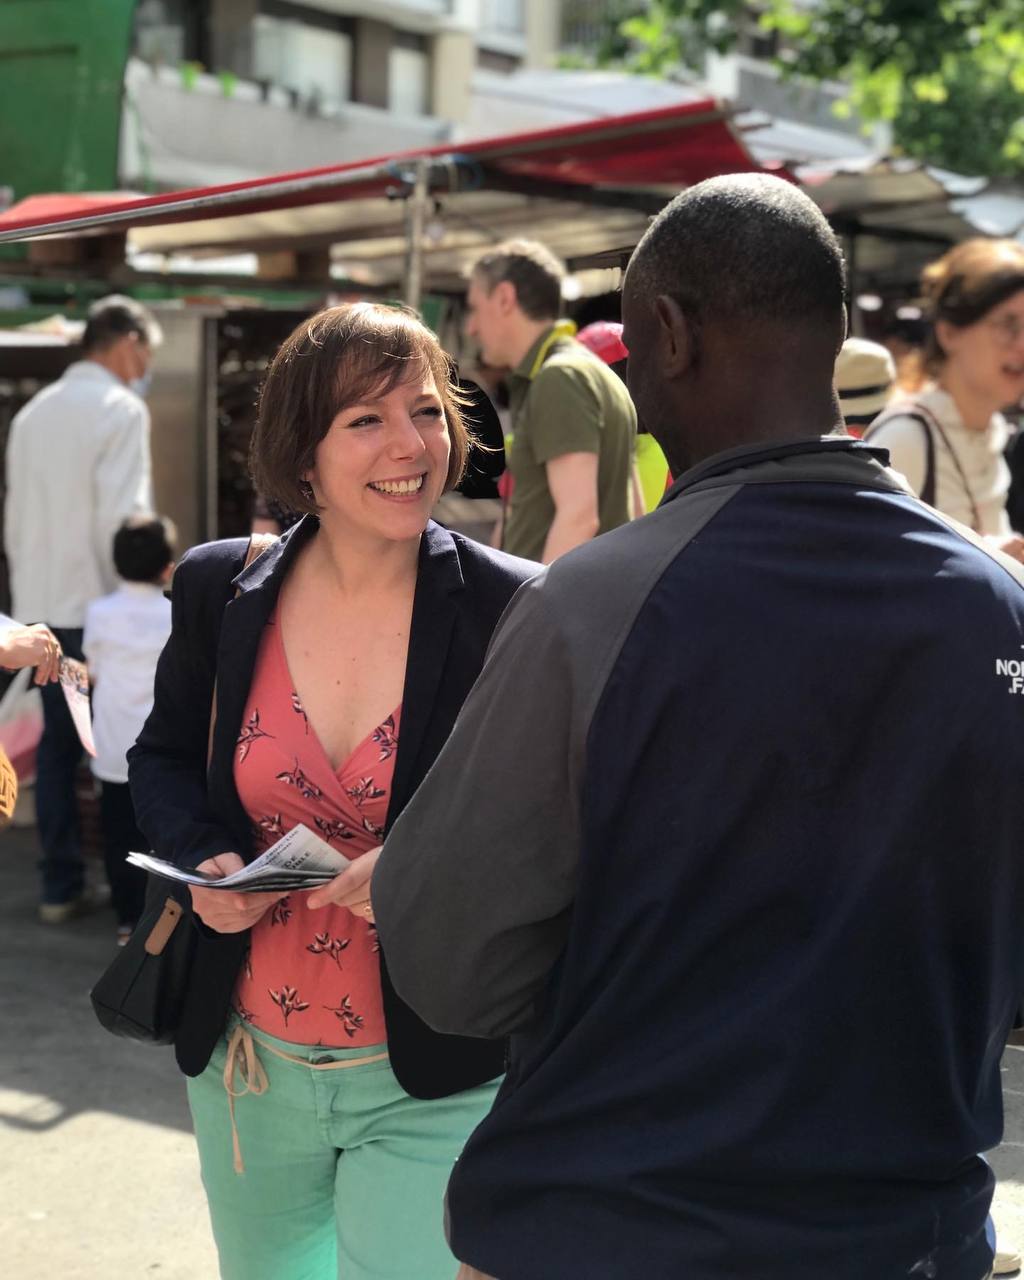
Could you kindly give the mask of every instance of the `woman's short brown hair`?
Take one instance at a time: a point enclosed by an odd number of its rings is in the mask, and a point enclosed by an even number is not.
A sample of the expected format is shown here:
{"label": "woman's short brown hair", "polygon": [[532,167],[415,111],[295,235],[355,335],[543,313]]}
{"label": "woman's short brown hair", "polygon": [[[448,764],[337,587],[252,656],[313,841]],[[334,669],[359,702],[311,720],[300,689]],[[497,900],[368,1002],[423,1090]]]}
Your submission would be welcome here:
{"label": "woman's short brown hair", "polygon": [[364,302],[327,308],[301,323],[282,344],[271,365],[260,394],[257,422],[251,443],[250,464],[256,489],[265,497],[302,513],[316,513],[316,501],[303,491],[302,476],[313,467],[315,451],[337,415],[345,407],[381,397],[412,378],[431,373],[442,403],[452,443],[445,492],[458,484],[464,472],[471,440],[460,406],[464,399],[454,380],[454,365],[432,332],[408,309]]}
{"label": "woman's short brown hair", "polygon": [[979,237],[962,242],[925,268],[922,274],[922,289],[933,325],[926,342],[925,361],[930,371],[936,372],[945,361],[946,355],[935,333],[934,322],[944,321],[960,328],[968,327],[980,320],[991,310],[1024,288],[1024,245],[1010,239],[988,239]]}

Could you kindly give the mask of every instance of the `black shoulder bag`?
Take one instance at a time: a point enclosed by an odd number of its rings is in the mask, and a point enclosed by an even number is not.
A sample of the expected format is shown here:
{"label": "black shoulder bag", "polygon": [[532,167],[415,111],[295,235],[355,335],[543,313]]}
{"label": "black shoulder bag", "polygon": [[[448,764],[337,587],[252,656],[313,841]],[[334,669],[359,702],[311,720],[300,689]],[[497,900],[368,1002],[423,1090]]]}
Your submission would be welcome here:
{"label": "black shoulder bag", "polygon": [[[189,918],[190,903],[188,886],[150,875],[142,917],[131,936],[93,987],[89,997],[100,1024],[114,1035],[158,1046],[174,1042],[196,946],[196,933]],[[244,569],[276,540],[272,535],[252,535],[246,557]],[[211,711],[210,746],[212,741],[216,702],[216,684]]]}

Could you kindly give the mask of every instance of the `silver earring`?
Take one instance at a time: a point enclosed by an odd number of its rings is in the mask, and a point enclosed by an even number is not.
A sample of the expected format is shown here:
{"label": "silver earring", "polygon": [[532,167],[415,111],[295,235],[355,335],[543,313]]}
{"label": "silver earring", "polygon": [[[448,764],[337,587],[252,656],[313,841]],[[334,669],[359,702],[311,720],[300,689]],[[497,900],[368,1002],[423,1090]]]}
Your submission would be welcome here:
{"label": "silver earring", "polygon": [[298,489],[304,499],[309,502],[315,502],[315,495],[312,485],[307,481],[301,479],[298,483]]}

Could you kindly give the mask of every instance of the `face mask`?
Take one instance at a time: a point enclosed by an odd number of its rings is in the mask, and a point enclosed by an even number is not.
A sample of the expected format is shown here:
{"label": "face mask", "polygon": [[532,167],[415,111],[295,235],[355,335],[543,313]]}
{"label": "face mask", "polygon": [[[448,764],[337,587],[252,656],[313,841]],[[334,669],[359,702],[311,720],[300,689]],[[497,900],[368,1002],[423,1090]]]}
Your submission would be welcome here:
{"label": "face mask", "polygon": [[152,381],[152,375],[149,371],[141,376],[130,380],[128,386],[141,398],[145,398],[151,387]]}

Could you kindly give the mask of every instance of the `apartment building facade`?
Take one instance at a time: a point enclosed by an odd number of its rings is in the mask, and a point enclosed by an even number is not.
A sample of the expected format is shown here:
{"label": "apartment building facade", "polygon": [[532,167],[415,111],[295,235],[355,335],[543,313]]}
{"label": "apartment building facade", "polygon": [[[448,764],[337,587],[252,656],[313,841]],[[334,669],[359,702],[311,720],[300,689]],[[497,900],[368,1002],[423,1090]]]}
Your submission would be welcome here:
{"label": "apartment building facade", "polygon": [[120,184],[142,190],[180,188],[349,161],[447,141],[469,117],[473,75],[478,66],[500,75],[551,62],[560,38],[559,0],[259,0],[139,0],[126,75],[120,151]]}

